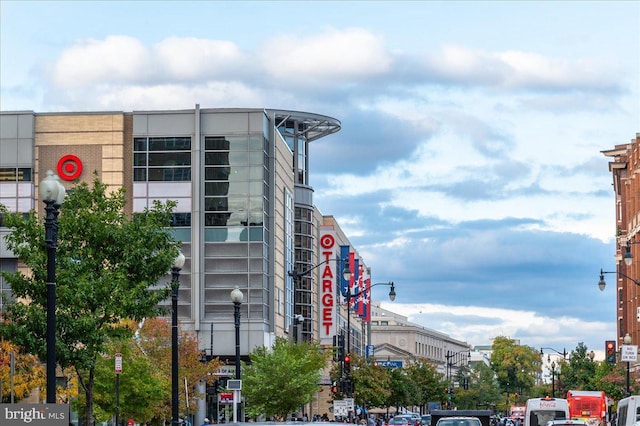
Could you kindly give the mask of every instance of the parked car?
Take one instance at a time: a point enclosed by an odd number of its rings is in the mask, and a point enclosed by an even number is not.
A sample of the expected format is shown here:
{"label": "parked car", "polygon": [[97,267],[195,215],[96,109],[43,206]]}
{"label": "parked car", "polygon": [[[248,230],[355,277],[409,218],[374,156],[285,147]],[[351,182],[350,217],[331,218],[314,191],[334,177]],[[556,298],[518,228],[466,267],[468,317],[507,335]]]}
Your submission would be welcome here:
{"label": "parked car", "polygon": [[430,414],[426,414],[421,416],[420,424],[423,426],[429,426],[431,422],[431,416]]}
{"label": "parked car", "polygon": [[410,413],[412,414],[400,414],[393,417],[395,418],[397,417],[402,418],[406,418],[409,425],[414,426],[421,426],[421,416],[415,413]]}
{"label": "parked car", "polygon": [[408,419],[409,418],[400,416],[396,416],[389,420],[388,425],[393,426],[410,426],[411,424]]}

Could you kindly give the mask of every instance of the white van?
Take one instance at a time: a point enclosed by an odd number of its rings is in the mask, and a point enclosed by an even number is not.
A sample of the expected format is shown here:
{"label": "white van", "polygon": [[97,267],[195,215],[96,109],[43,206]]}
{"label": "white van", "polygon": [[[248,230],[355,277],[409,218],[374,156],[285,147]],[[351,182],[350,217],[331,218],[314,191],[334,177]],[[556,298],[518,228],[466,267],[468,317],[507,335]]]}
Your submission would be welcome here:
{"label": "white van", "polygon": [[548,421],[570,419],[568,403],[566,399],[558,398],[547,398],[534,398],[528,399],[525,405],[525,413],[524,426],[546,426]]}
{"label": "white van", "polygon": [[635,422],[640,421],[640,396],[634,395],[623,399],[618,402],[617,411],[617,421],[616,419],[617,426],[634,426]]}

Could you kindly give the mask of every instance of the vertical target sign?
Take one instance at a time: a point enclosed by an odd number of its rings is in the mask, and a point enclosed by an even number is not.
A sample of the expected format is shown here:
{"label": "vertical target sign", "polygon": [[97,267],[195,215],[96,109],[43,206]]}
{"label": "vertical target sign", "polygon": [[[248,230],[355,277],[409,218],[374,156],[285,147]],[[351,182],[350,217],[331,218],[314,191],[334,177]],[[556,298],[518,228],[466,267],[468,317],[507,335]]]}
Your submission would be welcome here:
{"label": "vertical target sign", "polygon": [[57,167],[58,176],[62,179],[69,181],[77,179],[81,174],[83,169],[83,165],[80,159],[74,155],[71,154],[63,156],[58,162]]}
{"label": "vertical target sign", "polygon": [[321,233],[320,240],[320,262],[324,263],[321,268],[320,286],[319,290],[320,300],[320,322],[320,344],[332,345],[333,337],[336,333],[336,306],[335,297],[337,293],[335,285],[335,266],[332,257],[334,256],[335,240],[335,232],[333,227],[323,227],[320,228]]}

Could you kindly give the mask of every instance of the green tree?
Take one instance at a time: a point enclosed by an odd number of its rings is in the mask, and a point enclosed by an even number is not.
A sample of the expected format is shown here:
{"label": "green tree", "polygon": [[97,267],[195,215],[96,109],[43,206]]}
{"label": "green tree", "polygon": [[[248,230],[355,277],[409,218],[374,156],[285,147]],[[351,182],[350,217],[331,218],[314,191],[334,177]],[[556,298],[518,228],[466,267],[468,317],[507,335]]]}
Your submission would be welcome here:
{"label": "green tree", "polygon": [[391,380],[388,371],[383,367],[368,363],[363,357],[352,356],[352,378],[354,385],[354,396],[356,404],[369,407],[380,407],[385,406],[385,402],[390,393],[390,386]]}
{"label": "green tree", "polygon": [[439,401],[442,390],[447,385],[444,380],[443,375],[439,373],[434,365],[428,362],[421,360],[416,360],[416,362],[411,363],[406,369],[408,379],[415,383],[417,390],[416,395],[417,399],[417,403],[421,408],[421,413],[425,413],[428,407],[427,403]]}
{"label": "green tree", "polygon": [[[150,359],[130,340],[126,339],[115,342],[107,349],[104,356],[98,358],[95,371],[96,382],[94,388],[94,417],[99,421],[108,421],[115,412],[116,401],[115,394],[115,354],[119,352],[122,356],[123,371],[119,376],[119,414],[120,419],[130,418],[144,420],[153,419],[158,413],[157,408],[163,404],[170,387],[170,376],[155,368]],[[79,400],[84,401],[84,394]]]}
{"label": "green tree", "polygon": [[501,390],[494,373],[490,366],[483,363],[477,363],[470,372],[470,380],[469,395],[466,397],[471,401],[475,402],[475,406],[469,404],[464,408],[473,409],[493,409],[502,399]]}
{"label": "green tree", "polygon": [[390,380],[390,393],[385,405],[388,407],[395,407],[397,411],[401,407],[412,405],[412,401],[417,400],[415,396],[419,391],[417,386],[408,378],[407,371],[403,368],[393,368],[389,370]]}
{"label": "green tree", "polygon": [[[170,295],[169,285],[158,285],[158,281],[167,274],[178,252],[179,245],[169,228],[174,202],[156,202],[152,208],[130,218],[124,212],[125,201],[123,189],[112,191],[96,177],[91,186],[85,182],[76,185],[67,195],[58,218],[59,225],[56,279],[56,348],[58,364],[63,368],[73,367],[86,399],[85,424],[93,426],[93,392],[97,359],[105,352],[108,342],[115,338],[130,335],[131,330],[119,323],[124,319],[140,320],[158,315],[162,311],[158,304]],[[11,286],[15,300],[6,301],[5,321],[0,324],[0,337],[10,340],[42,360],[46,360],[46,248],[43,222],[33,210],[27,217],[17,214],[5,214],[5,222],[10,231],[6,238],[8,248],[19,257],[30,270],[29,275],[19,271],[2,274]]]}
{"label": "green tree", "polygon": [[[172,366],[171,349],[171,323],[165,318],[151,318],[144,321],[138,332],[135,342],[142,352],[148,357],[153,369],[166,379],[162,382],[164,399],[159,402],[155,409],[156,419],[171,418],[171,370]],[[179,366],[178,372],[180,389],[179,396],[180,413],[187,413],[186,396],[184,390],[184,384],[185,378],[188,385],[189,407],[197,407],[197,400],[205,396],[199,389],[202,382],[212,385],[216,378],[215,372],[223,363],[217,358],[203,363],[195,334],[188,332],[181,332],[179,338],[178,346]]]}
{"label": "green tree", "polygon": [[243,391],[247,407],[247,413],[251,416],[257,416],[263,414],[268,417],[277,416],[284,418],[290,413],[311,401],[314,394],[318,391],[321,372],[325,366],[330,354],[323,351],[321,347],[315,342],[292,343],[286,338],[278,337],[272,347],[258,347],[250,353],[251,364],[242,367]]}
{"label": "green tree", "polygon": [[595,379],[596,363],[590,358],[588,349],[584,343],[580,341],[575,350],[571,351],[569,362],[561,364],[561,374],[565,387],[564,395],[569,390],[599,390]]}
{"label": "green tree", "polygon": [[516,344],[515,340],[503,336],[499,336],[494,339],[492,347],[491,362],[492,368],[496,375],[497,380],[502,390],[505,394],[504,411],[507,412],[510,404],[513,400],[511,396],[517,393],[529,393],[536,383],[536,379],[541,373],[541,367],[540,352],[529,347]]}

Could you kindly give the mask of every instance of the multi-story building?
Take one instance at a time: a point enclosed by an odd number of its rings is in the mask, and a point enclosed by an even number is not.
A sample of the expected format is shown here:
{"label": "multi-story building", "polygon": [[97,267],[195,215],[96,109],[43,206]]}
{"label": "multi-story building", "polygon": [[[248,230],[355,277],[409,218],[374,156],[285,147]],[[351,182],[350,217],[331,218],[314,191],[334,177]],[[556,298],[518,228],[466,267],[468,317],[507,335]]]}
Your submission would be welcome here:
{"label": "multi-story building", "polygon": [[[622,345],[624,337],[627,333],[631,336],[633,346],[640,344],[640,291],[640,248],[637,244],[640,240],[640,133],[637,133],[635,138],[626,144],[616,145],[613,149],[602,151],[605,156],[610,158],[609,169],[613,177],[613,188],[615,195],[615,213],[616,217],[615,232],[617,242],[615,255],[616,269],[610,277],[609,282],[615,283],[616,299],[616,309],[618,345]],[[630,262],[629,266],[625,258]]]}
{"label": "multi-story building", "polygon": [[439,372],[449,379],[456,377],[461,367],[468,367],[470,360],[470,345],[465,342],[455,339],[444,333],[433,330],[408,321],[408,317],[393,312],[382,308],[379,302],[374,302],[371,311],[370,333],[369,337],[374,348],[374,358],[379,364],[394,367],[402,367],[417,359],[425,360],[434,364]]}

